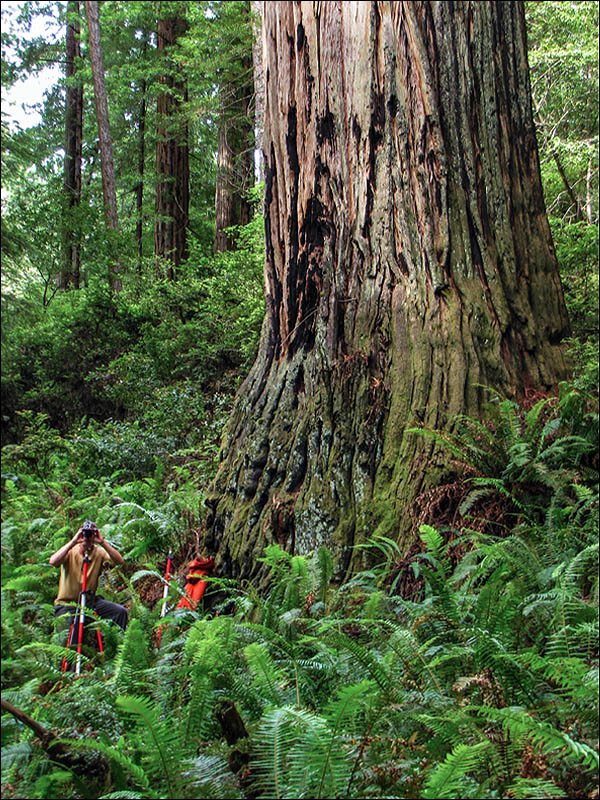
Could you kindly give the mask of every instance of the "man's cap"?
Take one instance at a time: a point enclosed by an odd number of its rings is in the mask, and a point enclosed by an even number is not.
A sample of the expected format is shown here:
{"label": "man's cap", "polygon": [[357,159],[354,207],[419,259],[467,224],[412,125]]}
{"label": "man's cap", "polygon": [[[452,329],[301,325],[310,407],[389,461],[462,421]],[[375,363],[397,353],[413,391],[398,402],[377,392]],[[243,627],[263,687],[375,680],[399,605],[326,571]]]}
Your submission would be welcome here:
{"label": "man's cap", "polygon": [[97,531],[98,529],[97,525],[92,521],[91,520],[87,520],[83,523],[82,527],[82,531],[86,531],[88,530],[93,531]]}

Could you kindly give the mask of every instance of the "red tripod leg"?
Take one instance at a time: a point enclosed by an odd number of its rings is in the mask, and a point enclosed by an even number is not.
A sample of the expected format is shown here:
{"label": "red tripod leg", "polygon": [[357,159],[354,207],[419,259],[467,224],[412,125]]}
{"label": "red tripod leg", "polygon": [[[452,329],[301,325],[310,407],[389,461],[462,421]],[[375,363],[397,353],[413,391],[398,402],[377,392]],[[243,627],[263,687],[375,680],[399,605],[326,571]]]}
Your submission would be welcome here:
{"label": "red tripod leg", "polygon": [[[70,626],[68,635],[67,639],[67,643],[66,647],[69,648],[73,645],[74,637],[75,621],[75,617]],[[68,664],[68,660],[66,656],[62,659],[61,670],[63,672],[67,671]]]}
{"label": "red tripod leg", "polygon": [[[103,653],[104,652],[103,641],[101,632],[99,628],[96,629],[98,647],[99,653]],[[97,616],[96,612],[94,612],[95,616]]]}

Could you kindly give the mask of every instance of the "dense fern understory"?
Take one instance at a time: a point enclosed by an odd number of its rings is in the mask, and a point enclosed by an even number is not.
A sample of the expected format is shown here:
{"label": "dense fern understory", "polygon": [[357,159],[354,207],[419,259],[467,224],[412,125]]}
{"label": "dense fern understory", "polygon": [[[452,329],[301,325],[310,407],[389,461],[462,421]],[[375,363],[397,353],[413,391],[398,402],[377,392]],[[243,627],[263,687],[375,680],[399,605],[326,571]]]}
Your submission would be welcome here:
{"label": "dense fern understory", "polygon": [[[253,798],[592,797],[597,773],[598,577],[597,407],[579,387],[564,387],[560,399],[542,399],[526,410],[499,398],[491,404],[487,422],[458,419],[453,436],[445,438],[462,477],[444,488],[446,519],[440,515],[440,496],[422,498],[421,546],[407,560],[389,539],[372,540],[368,547],[372,567],[341,586],[332,585],[332,558],[324,548],[309,559],[267,547],[265,563],[272,575],[268,595],[216,576],[201,610],[160,613],[166,550],[199,534],[189,513],[198,499],[203,472],[192,464],[173,465],[167,503],[164,469],[147,478],[73,475],[72,440],[44,461],[34,433],[12,452],[12,472],[5,475],[5,522],[3,530],[3,698],[61,738],[60,753],[10,714],[3,715],[3,797]],[[105,624],[106,659],[89,649],[82,678],[58,671],[64,642],[53,630],[51,605],[56,577],[46,558],[65,538],[72,519],[92,514],[133,566],[111,575],[104,593],[131,603],[131,622],[123,637]],[[173,609],[181,591],[180,582],[171,583],[169,605]],[[191,552],[179,549],[176,560],[182,570]]]}

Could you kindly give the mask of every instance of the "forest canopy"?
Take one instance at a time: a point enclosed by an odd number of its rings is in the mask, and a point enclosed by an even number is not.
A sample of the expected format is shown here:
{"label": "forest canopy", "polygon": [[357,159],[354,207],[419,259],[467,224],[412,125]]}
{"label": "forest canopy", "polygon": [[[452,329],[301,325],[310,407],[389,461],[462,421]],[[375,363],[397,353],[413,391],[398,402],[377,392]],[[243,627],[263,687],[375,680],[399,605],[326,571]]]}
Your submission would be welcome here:
{"label": "forest canopy", "polygon": [[[597,2],[342,2],[2,2],[2,798],[594,797],[598,764],[598,12]],[[98,653],[94,629],[78,657],[53,615],[59,574],[48,562],[88,519],[125,559],[100,578],[102,596],[129,609],[127,629],[96,619],[105,652]],[[191,559],[216,566],[202,581],[202,600],[186,604]],[[35,106],[22,88],[54,76]]]}

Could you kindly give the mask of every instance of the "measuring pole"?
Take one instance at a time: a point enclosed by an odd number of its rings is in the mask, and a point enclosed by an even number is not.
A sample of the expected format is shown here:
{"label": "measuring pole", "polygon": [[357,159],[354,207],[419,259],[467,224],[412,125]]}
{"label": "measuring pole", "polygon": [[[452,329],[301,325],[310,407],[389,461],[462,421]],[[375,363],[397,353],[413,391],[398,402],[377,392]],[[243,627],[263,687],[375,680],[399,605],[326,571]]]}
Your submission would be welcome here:
{"label": "measuring pole", "polygon": [[172,563],[172,552],[173,551],[169,550],[166,567],[165,578],[165,585],[163,591],[163,603],[160,616],[161,618],[165,616],[167,611],[167,606],[166,602],[168,595],[170,574]]}
{"label": "measuring pole", "polygon": [[83,564],[82,587],[80,598],[80,606],[78,626],[77,656],[75,673],[79,677],[81,669],[81,657],[83,641],[85,617],[87,585],[87,576],[89,561],[90,561],[88,553],[85,552]]}
{"label": "measuring pole", "polygon": [[[167,558],[165,577],[165,585],[163,591],[163,602],[160,615],[161,619],[167,614],[167,605],[166,601],[168,596],[170,575],[172,564],[172,551],[169,550]],[[162,625],[157,629],[156,640],[156,647],[159,648],[160,646],[162,634]]]}

